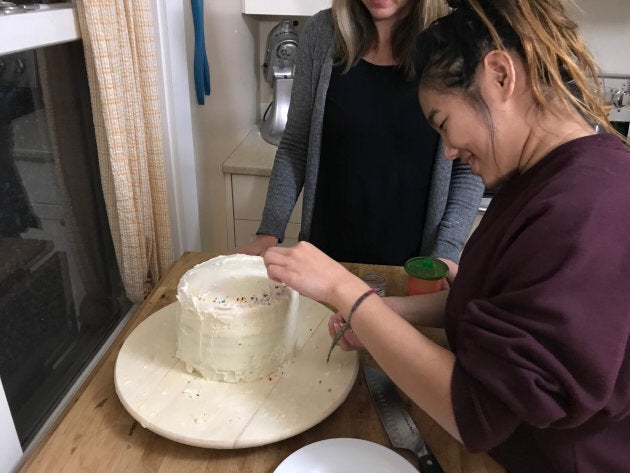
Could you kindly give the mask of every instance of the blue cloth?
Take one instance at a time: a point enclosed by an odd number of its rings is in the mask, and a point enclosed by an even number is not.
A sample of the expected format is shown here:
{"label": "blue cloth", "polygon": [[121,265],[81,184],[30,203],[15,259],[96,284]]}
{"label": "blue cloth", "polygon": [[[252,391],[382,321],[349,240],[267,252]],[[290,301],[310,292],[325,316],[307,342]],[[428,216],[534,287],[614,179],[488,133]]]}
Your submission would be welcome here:
{"label": "blue cloth", "polygon": [[204,0],[191,0],[192,13],[194,28],[194,62],[193,66],[196,96],[198,104],[203,105],[206,101],[204,95],[210,95],[211,89],[210,74],[205,45],[204,22]]}

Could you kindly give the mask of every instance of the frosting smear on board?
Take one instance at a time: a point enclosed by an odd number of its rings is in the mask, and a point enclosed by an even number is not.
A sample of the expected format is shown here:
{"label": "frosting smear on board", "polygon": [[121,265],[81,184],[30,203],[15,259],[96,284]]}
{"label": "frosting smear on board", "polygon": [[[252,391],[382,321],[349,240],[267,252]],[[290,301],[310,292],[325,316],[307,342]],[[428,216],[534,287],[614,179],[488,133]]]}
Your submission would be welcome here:
{"label": "frosting smear on board", "polygon": [[197,265],[184,274],[178,285],[177,296],[179,303],[177,310],[177,347],[176,356],[185,362],[188,371],[196,370],[206,379],[233,382],[254,380],[273,373],[282,364],[294,356],[296,345],[297,313],[299,296],[297,292],[268,278],[262,257],[238,254],[217,257]]}

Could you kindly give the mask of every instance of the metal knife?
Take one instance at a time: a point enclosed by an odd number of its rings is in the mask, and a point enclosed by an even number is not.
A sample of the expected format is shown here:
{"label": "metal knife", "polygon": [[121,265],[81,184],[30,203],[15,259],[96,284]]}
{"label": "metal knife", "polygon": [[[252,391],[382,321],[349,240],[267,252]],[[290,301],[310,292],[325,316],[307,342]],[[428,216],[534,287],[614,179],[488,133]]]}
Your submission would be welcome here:
{"label": "metal knife", "polygon": [[391,379],[383,372],[375,368],[364,366],[363,369],[366,381],[380,419],[387,433],[393,447],[408,449],[419,457],[419,472],[424,473],[443,473],[442,469],[427,444],[425,443]]}

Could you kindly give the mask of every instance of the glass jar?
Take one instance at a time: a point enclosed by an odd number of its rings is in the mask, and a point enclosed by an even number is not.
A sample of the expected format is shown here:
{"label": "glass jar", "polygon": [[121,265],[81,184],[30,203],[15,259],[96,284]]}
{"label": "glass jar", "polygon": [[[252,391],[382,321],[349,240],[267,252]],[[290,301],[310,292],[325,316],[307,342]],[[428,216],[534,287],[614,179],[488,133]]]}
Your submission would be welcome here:
{"label": "glass jar", "polygon": [[370,273],[363,276],[362,280],[368,284],[370,288],[374,289],[379,296],[384,297],[386,294],[386,282],[385,277],[381,275],[376,273]]}

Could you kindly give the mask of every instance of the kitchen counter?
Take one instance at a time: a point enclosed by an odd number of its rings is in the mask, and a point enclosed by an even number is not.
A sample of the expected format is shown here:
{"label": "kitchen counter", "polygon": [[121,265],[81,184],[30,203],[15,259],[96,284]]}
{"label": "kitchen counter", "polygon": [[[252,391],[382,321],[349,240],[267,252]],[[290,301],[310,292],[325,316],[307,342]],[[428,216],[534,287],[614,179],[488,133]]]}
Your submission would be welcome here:
{"label": "kitchen counter", "polygon": [[[228,248],[231,250],[237,246],[246,244],[256,239],[256,232],[260,225],[268,187],[277,147],[265,141],[260,134],[258,126],[254,126],[224,162],[222,166],[225,181]],[[285,228],[285,239],[282,246],[297,244],[301,221],[301,194]]]}
{"label": "kitchen counter", "polygon": [[223,163],[222,168],[224,174],[239,174],[270,177],[277,147],[265,141],[261,135],[257,126],[250,130],[250,131],[237,147]]}
{"label": "kitchen counter", "polygon": [[[166,439],[140,426],[123,407],[116,393],[114,383],[114,366],[121,346],[129,334],[148,316],[175,301],[176,287],[181,276],[191,267],[216,255],[188,252],[175,262],[112,345],[90,377],[22,468],[21,473],[80,472],[146,472],[161,473],[196,471],[223,473],[234,472],[271,473],[290,454],[306,445],[324,439],[346,437],[368,440],[392,448],[375,410],[361,372],[345,401],[326,419],[299,435],[265,446],[241,449],[209,449],[189,446]],[[445,473],[501,473],[505,471],[485,454],[471,454],[403,394],[418,428],[432,448]],[[376,271],[386,277],[388,295],[406,295],[406,275],[401,267],[352,264],[345,264],[348,269],[359,276]],[[429,337],[442,344],[446,343],[443,330],[432,329],[425,332]],[[409,451],[395,450],[417,466],[417,461]],[[361,363],[374,365],[374,360],[365,352],[361,352]]]}

